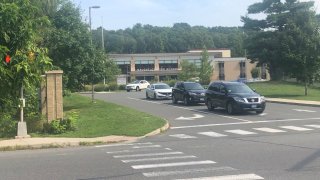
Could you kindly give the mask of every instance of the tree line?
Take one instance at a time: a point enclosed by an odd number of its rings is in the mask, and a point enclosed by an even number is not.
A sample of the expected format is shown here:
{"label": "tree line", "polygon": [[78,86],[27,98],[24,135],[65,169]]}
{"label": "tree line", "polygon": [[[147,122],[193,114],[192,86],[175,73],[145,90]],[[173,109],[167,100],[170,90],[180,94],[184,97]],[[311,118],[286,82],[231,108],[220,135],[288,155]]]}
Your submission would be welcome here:
{"label": "tree line", "polygon": [[[105,48],[104,50],[109,53],[127,54],[140,53],[173,53],[186,52],[192,49],[202,49],[204,45],[208,49],[219,48],[231,48],[232,56],[237,57],[242,57],[246,54],[243,46],[244,34],[242,27],[215,27],[191,26],[186,23],[176,23],[171,27],[161,27],[149,25],[143,25],[138,23],[131,28],[116,30],[107,30],[103,29],[103,34],[101,27],[93,31],[94,41],[98,47],[102,46],[102,39],[104,39]],[[105,36],[102,38],[102,34]]]}

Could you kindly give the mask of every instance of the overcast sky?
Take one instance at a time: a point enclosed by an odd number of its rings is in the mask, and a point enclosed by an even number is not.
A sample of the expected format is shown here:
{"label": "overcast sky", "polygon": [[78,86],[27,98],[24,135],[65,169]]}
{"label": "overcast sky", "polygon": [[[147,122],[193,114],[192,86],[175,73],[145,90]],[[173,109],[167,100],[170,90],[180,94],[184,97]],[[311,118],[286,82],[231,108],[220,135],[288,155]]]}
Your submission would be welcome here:
{"label": "overcast sky", "polygon": [[[115,30],[128,28],[132,28],[135,24],[140,23],[144,25],[148,24],[154,26],[161,26],[172,27],[174,23],[187,23],[192,26],[200,25],[205,27],[224,26],[242,26],[243,24],[240,19],[240,17],[246,15],[248,6],[256,2],[262,2],[262,0],[71,0],[83,10],[83,20],[88,23],[89,21],[89,15],[88,10],[90,6],[100,6],[100,9],[91,9],[92,28],[94,29],[101,26],[108,30]],[[315,9],[319,15],[320,10],[320,0],[315,0]],[[302,0],[306,2],[310,0]]]}

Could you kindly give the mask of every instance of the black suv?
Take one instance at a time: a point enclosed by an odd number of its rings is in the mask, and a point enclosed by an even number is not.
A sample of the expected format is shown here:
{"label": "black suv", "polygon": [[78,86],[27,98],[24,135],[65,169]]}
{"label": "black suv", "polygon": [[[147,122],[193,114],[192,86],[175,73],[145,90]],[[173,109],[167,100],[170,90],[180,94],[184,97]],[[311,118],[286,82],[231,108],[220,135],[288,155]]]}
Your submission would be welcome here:
{"label": "black suv", "polygon": [[173,88],[172,91],[172,101],[175,105],[178,101],[183,101],[185,105],[188,105],[192,103],[204,103],[205,101],[205,90],[199,83],[193,82],[177,82]]}
{"label": "black suv", "polygon": [[206,91],[205,96],[205,103],[208,109],[212,110],[217,107],[225,108],[228,114],[234,114],[235,112],[248,111],[254,111],[258,114],[262,113],[265,109],[266,105],[265,98],[256,93],[256,92],[243,83],[237,82],[212,82]]}

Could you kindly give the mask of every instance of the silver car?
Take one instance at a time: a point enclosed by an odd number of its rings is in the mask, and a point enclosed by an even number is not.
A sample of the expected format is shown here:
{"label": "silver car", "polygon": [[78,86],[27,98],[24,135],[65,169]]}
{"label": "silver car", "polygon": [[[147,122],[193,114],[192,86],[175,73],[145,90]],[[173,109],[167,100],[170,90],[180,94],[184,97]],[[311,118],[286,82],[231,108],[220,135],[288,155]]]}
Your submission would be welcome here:
{"label": "silver car", "polygon": [[151,98],[156,99],[171,99],[172,97],[172,89],[168,84],[162,83],[154,83],[147,87],[146,92],[146,97],[147,99]]}

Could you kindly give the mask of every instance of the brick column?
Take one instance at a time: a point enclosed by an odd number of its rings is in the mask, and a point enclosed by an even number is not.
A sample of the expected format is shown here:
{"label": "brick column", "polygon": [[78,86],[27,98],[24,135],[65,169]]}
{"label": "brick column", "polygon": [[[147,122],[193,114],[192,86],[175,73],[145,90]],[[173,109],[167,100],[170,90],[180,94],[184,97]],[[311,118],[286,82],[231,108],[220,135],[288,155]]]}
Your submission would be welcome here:
{"label": "brick column", "polygon": [[54,70],[56,71],[49,71],[44,74],[46,74],[45,87],[43,90],[41,87],[41,91],[42,101],[41,99],[42,107],[42,113],[45,113],[48,122],[49,122],[55,119],[62,119],[63,117],[63,102],[62,81],[62,77],[63,71],[59,70]]}

